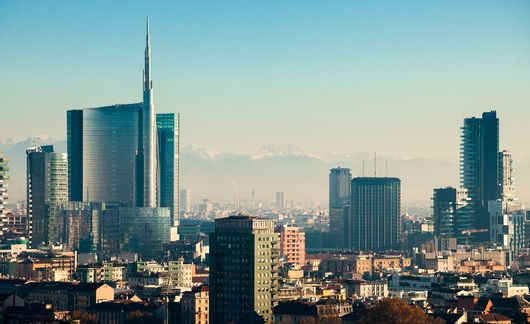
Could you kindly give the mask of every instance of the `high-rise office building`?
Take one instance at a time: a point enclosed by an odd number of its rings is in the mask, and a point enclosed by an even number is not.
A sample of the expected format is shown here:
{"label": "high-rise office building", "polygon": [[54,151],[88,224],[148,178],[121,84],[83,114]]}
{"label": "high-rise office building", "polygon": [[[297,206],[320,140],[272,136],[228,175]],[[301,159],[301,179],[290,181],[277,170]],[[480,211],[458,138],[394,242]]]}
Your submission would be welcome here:
{"label": "high-rise office building", "polygon": [[[170,208],[173,215],[178,212],[179,195],[178,186],[178,114],[161,114],[158,121],[154,110],[153,91],[153,83],[151,79],[151,57],[149,20],[147,26],[143,78],[143,101],[139,103],[125,104],[68,111],[67,118],[69,181],[69,201],[115,202],[138,207],[154,207],[161,206]],[[159,136],[162,142],[158,145]],[[163,163],[159,167],[159,159]],[[174,219],[172,223],[179,223]]]}
{"label": "high-rise office building", "polygon": [[68,200],[68,165],[66,153],[55,153],[52,146],[36,146],[26,150],[27,158],[27,206],[28,226],[29,242],[32,247],[36,247],[41,243],[47,243],[51,241],[57,241],[57,209],[59,204]]}
{"label": "high-rise office building", "polygon": [[180,192],[179,187],[179,114],[167,113],[165,114],[157,114],[157,133],[159,161],[159,207],[170,207],[171,215],[171,222],[172,226],[178,226],[179,214],[179,196]]}
{"label": "high-rise office building", "polygon": [[285,193],[283,192],[276,192],[276,198],[275,205],[276,209],[281,209],[279,210],[285,209]]}
{"label": "high-rise office building", "polygon": [[259,316],[266,323],[273,323],[273,309],[277,302],[278,278],[278,259],[279,255],[278,234],[274,232],[274,220],[240,215],[215,220],[215,232],[210,235],[210,323],[252,323],[259,322]]}
{"label": "high-rise office building", "polygon": [[401,230],[401,220],[400,216],[401,196],[401,187],[400,179],[396,178],[382,177],[359,177],[351,180],[351,247],[356,250],[373,251],[396,249],[400,248]]}
{"label": "high-rise office building", "polygon": [[329,225],[331,236],[334,240],[334,242],[330,242],[333,247],[343,248],[348,240],[345,236],[344,208],[350,205],[351,183],[352,176],[349,168],[330,168],[329,179]]}
{"label": "high-rise office building", "polygon": [[4,223],[5,218],[6,214],[5,209],[5,204],[7,204],[8,194],[7,190],[8,170],[8,162],[6,156],[0,152],[0,235],[4,233],[7,229]]}
{"label": "high-rise office building", "polygon": [[[483,230],[488,231],[490,226],[489,221],[488,202],[501,198],[502,194],[499,188],[499,120],[496,115],[495,111],[482,113],[482,118],[466,118],[462,129],[461,142],[460,177],[461,187],[467,190],[469,200],[467,209],[469,210],[472,223],[465,229]],[[468,226],[468,224],[463,224],[463,226]],[[483,239],[487,239],[485,234]]]}
{"label": "high-rise office building", "polygon": [[71,201],[121,202],[134,206],[139,198],[143,204],[143,196],[135,197],[137,165],[137,154],[140,140],[139,131],[139,122],[142,109],[142,103],[119,105],[78,110],[71,110],[67,112],[68,155],[69,169],[69,196]]}
{"label": "high-rise office building", "polygon": [[179,199],[180,197],[180,205],[179,203],[180,209],[180,213],[181,215],[187,213],[191,211],[191,193],[190,189],[181,189]]}

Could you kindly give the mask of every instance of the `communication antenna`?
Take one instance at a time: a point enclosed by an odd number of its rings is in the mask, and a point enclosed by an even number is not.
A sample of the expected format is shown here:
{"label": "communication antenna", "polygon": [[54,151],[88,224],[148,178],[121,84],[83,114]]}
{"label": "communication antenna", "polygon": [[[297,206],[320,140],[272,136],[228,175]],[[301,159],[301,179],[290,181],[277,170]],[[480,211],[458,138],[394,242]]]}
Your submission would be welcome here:
{"label": "communication antenna", "polygon": [[375,150],[374,153],[374,177],[377,177],[377,155]]}
{"label": "communication antenna", "polygon": [[385,170],[386,168],[385,172],[386,171],[385,177],[388,177],[388,159],[386,159],[385,162]]}
{"label": "communication antenna", "polygon": [[365,162],[363,159],[362,164],[362,175],[364,178],[365,174]]}

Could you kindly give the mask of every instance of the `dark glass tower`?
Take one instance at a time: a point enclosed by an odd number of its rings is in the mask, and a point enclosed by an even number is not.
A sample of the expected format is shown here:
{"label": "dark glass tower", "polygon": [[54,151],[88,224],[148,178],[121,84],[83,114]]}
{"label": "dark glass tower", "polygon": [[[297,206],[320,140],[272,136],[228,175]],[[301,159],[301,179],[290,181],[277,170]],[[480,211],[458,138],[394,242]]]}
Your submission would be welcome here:
{"label": "dark glass tower", "polygon": [[330,242],[333,247],[341,248],[346,247],[344,242],[348,242],[348,238],[344,237],[347,235],[344,230],[345,228],[347,218],[349,209],[345,209],[345,207],[350,205],[350,197],[351,193],[350,188],[352,175],[349,168],[330,168],[329,179],[329,224],[331,235],[333,242]]}
{"label": "dark glass tower", "polygon": [[179,115],[172,113],[156,114],[158,142],[159,166],[159,203],[160,207],[169,207],[171,212],[171,226],[178,226],[179,204],[179,150]]}
{"label": "dark glass tower", "polygon": [[468,207],[470,218],[469,222],[463,222],[458,230],[467,230],[471,229],[478,230],[482,229],[485,230],[489,229],[489,223],[488,202],[502,198],[502,193],[499,187],[501,182],[499,178],[499,122],[495,111],[482,113],[482,118],[466,118],[462,127],[461,146],[460,174],[461,180],[461,187],[466,189],[469,199]]}
{"label": "dark glass tower", "polygon": [[351,180],[351,247],[356,250],[362,250],[379,251],[393,249],[399,249],[400,245],[401,231],[400,204],[401,202],[400,179],[396,178],[380,177],[358,177]]}
{"label": "dark glass tower", "polygon": [[440,236],[454,236],[456,233],[456,222],[457,200],[457,189],[450,187],[438,188],[434,189],[433,200],[433,215],[435,228],[434,229],[435,235]]}

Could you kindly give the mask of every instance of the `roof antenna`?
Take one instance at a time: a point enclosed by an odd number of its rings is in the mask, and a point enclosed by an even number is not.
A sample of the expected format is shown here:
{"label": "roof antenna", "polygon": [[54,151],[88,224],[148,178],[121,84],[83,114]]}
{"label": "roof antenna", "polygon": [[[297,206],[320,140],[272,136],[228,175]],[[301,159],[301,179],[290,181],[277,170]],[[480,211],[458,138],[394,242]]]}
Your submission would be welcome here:
{"label": "roof antenna", "polygon": [[388,159],[385,160],[385,164],[386,172],[385,177],[388,177]]}
{"label": "roof antenna", "polygon": [[375,150],[374,153],[374,177],[377,177],[377,155]]}
{"label": "roof antenna", "polygon": [[362,176],[365,177],[365,162],[363,159],[362,164]]}

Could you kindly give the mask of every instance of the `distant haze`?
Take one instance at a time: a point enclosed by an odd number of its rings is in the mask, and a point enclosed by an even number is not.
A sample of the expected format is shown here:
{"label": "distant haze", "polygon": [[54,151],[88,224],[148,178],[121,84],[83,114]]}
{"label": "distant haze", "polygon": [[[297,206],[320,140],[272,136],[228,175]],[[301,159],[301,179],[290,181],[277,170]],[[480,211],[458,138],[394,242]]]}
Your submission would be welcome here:
{"label": "distant haze", "polygon": [[[275,192],[284,190],[287,200],[295,200],[301,202],[314,202],[323,208],[327,208],[329,168],[338,166],[351,168],[353,177],[362,175],[362,164],[365,160],[365,174],[369,176],[373,175],[373,153],[360,153],[342,154],[330,153],[323,156],[317,156],[297,147],[290,145],[277,146],[269,144],[250,154],[222,153],[210,148],[183,147],[181,158],[181,188],[190,188],[194,202],[207,198],[218,201],[232,201],[234,196],[233,183],[237,184],[238,196],[241,201],[250,201],[252,188],[254,188],[257,199],[266,202],[273,201]],[[386,172],[386,163],[388,159],[388,175],[402,178],[402,199],[404,204],[429,207],[433,187],[458,186],[458,162],[420,158],[387,158],[383,155],[378,157],[378,176],[384,176]],[[0,151],[6,152],[10,161],[10,172],[9,195],[11,201],[25,199],[25,149],[35,143],[42,144],[54,144],[57,151],[66,151],[66,141],[56,141],[46,136],[33,138],[18,142],[6,141],[0,142]],[[530,160],[515,162],[515,175],[517,179],[530,179]],[[526,202],[530,201],[530,183],[523,181],[516,181],[516,192],[521,201]]]}
{"label": "distant haze", "polygon": [[[195,190],[194,197],[209,196],[227,199],[232,196],[230,175],[238,184],[242,195],[255,185],[258,197],[272,197],[273,191],[283,189],[288,197],[326,201],[327,168],[340,164],[358,173],[360,161],[376,150],[381,158],[389,157],[391,174],[403,178],[403,199],[427,201],[433,186],[457,185],[460,128],[465,117],[478,116],[484,111],[497,110],[500,121],[500,149],[509,149],[518,163],[516,173],[519,194],[530,201],[528,169],[530,128],[530,0],[499,1],[459,0],[435,1],[320,1],[304,0],[282,1],[134,1],[126,3],[100,0],[86,1],[0,1],[0,50],[1,139],[14,138],[16,142],[38,134],[47,134],[56,139],[66,139],[66,109],[141,101],[146,16],[150,16],[154,100],[156,112],[181,112],[181,147],[213,148],[236,156],[201,159],[191,152],[183,154],[183,185]],[[266,143],[291,145],[312,153],[306,156],[267,156],[251,159]],[[14,178],[13,197],[21,196]]]}
{"label": "distant haze", "polygon": [[24,139],[39,133],[65,139],[66,109],[141,101],[145,19],[150,16],[155,106],[158,112],[181,112],[183,145],[215,148],[223,152],[250,153],[267,143],[296,145],[316,154],[378,151],[383,156],[458,160],[460,128],[464,117],[477,116],[483,111],[497,109],[501,122],[501,148],[511,150],[516,160],[530,157],[527,141],[530,136],[530,21],[530,1],[521,0],[507,1],[384,1],[211,1],[135,1],[126,5],[110,1],[0,1],[0,46],[2,50],[0,89],[2,100],[2,138]]}

